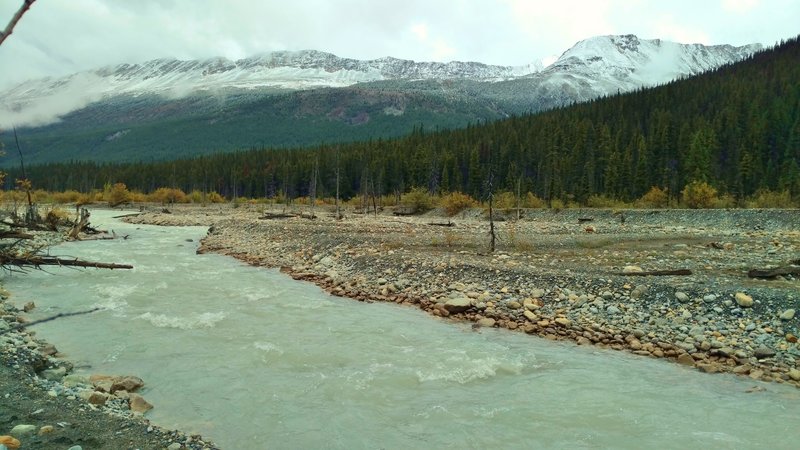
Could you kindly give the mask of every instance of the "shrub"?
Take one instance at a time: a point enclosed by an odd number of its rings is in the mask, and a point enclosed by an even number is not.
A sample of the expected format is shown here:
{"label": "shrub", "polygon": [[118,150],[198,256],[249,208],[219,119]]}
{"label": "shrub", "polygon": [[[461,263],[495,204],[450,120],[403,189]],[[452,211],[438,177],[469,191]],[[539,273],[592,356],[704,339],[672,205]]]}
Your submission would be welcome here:
{"label": "shrub", "polygon": [[495,194],[493,201],[493,208],[507,212],[517,207],[517,200],[515,196],[512,192],[506,191],[502,191]]}
{"label": "shrub", "polygon": [[787,190],[776,192],[766,189],[760,189],[753,196],[748,199],[746,206],[750,208],[792,208],[796,206],[792,200],[790,192]]}
{"label": "shrub", "polygon": [[77,203],[82,196],[82,194],[76,191],[72,190],[68,190],[63,192],[57,192],[52,194],[52,198],[54,203],[60,204],[73,203]]}
{"label": "shrub", "polygon": [[127,187],[124,183],[116,183],[107,190],[106,195],[106,201],[108,202],[109,206],[114,207],[125,203],[129,203],[132,197],[130,192]]}
{"label": "shrub", "polygon": [[205,195],[202,191],[195,189],[190,193],[188,194],[189,200],[192,203],[205,203],[204,198],[205,200]]}
{"label": "shrub", "polygon": [[667,189],[662,189],[657,186],[652,186],[649,191],[642,196],[636,203],[637,206],[645,208],[666,208],[669,204],[669,198]]}
{"label": "shrub", "polygon": [[442,197],[439,204],[445,211],[448,216],[454,216],[465,209],[473,207],[477,205],[477,201],[470,196],[459,192],[453,192]]}
{"label": "shrub", "polygon": [[693,209],[706,208],[712,208],[718,200],[717,194],[717,190],[706,182],[694,181],[685,186],[682,192],[682,202],[688,207]]}
{"label": "shrub", "polygon": [[180,189],[172,188],[164,188],[162,187],[147,196],[150,201],[164,204],[181,203],[188,203],[189,199],[185,192]]}
{"label": "shrub", "polygon": [[555,211],[560,211],[564,209],[565,207],[565,203],[560,199],[557,198],[552,200],[550,204],[551,209]]}
{"label": "shrub", "polygon": [[400,204],[411,208],[414,212],[421,213],[430,210],[433,206],[433,199],[429,193],[424,188],[413,188],[411,191],[401,196]]}
{"label": "shrub", "polygon": [[726,209],[735,208],[737,205],[737,201],[731,194],[725,194],[714,200],[712,207],[718,209]]}
{"label": "shrub", "polygon": [[223,203],[225,202],[225,198],[215,191],[212,191],[207,194],[207,201],[211,203]]}
{"label": "shrub", "polygon": [[546,202],[534,194],[530,192],[528,192],[525,197],[523,201],[523,207],[528,208],[542,208],[546,207]]}

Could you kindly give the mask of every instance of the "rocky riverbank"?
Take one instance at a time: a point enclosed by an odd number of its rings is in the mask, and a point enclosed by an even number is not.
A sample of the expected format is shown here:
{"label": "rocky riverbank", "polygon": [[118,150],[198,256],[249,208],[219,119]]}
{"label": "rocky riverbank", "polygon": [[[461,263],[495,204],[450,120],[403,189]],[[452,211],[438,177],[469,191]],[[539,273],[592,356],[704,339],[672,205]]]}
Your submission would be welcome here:
{"label": "rocky riverbank", "polygon": [[[266,218],[263,206],[246,205],[238,208],[219,205],[207,208],[192,206],[172,208],[168,214],[158,209],[127,219],[131,222],[165,225],[206,225],[211,227],[199,251],[228,254],[254,265],[279,268],[296,279],[314,282],[333,294],[363,301],[385,301],[418,307],[435,316],[474,322],[473,327],[499,327],[552,339],[568,339],[584,345],[628,351],[644,357],[665,358],[708,373],[729,372],[759,380],[800,385],[798,334],[800,280],[793,273],[800,258],[800,212],[796,210],[676,210],[628,211],[592,210],[525,210],[518,221],[514,211],[498,224],[498,251],[489,253],[488,223],[482,210],[471,210],[449,219],[434,211],[424,216],[394,217],[388,212],[376,217],[350,214],[342,221],[325,212],[313,221],[300,217]],[[749,269],[790,268],[789,273],[768,280],[748,278]],[[643,275],[658,272],[672,275]]]}
{"label": "rocky riverbank", "polygon": [[[91,449],[210,449],[215,449],[216,445],[205,441],[199,436],[190,436],[175,430],[167,430],[151,424],[142,414],[153,407],[137,392],[145,383],[135,376],[113,376],[97,375],[86,377],[72,374],[72,364],[60,356],[55,345],[36,339],[35,328],[27,329],[25,313],[35,308],[35,304],[16,305],[9,298],[11,293],[0,291],[0,449],[86,450]],[[43,244],[52,245],[60,240],[58,235],[38,232],[33,247]]]}

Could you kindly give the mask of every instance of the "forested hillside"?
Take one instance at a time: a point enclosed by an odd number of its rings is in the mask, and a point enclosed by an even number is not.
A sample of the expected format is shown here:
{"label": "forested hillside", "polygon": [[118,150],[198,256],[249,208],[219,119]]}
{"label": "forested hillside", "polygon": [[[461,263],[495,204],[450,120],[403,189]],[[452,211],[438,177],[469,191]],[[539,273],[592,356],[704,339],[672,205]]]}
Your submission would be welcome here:
{"label": "forested hillside", "polygon": [[788,190],[796,199],[800,192],[800,46],[796,38],[742,61],[694,78],[547,112],[453,130],[433,132],[419,128],[405,138],[293,150],[256,150],[161,163],[123,165],[80,163],[39,166],[28,169],[35,187],[53,190],[77,189],[84,192],[116,181],[146,192],[161,186],[216,191],[229,196],[272,196],[283,190],[293,197],[307,195],[315,164],[319,166],[318,196],[332,194],[337,166],[340,170],[343,197],[352,196],[367,188],[379,193],[404,192],[416,186],[435,192],[459,191],[483,198],[490,174],[495,189],[530,191],[540,197],[583,202],[594,194],[625,200],[639,198],[653,186],[664,188],[673,196],[691,181],[705,181],[719,191],[741,199],[761,189]]}

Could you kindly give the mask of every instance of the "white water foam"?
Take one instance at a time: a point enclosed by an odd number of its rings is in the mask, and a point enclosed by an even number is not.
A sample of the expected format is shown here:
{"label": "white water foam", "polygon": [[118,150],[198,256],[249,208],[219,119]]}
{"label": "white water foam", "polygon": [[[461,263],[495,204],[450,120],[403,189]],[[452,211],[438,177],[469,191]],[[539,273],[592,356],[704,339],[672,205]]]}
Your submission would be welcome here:
{"label": "white water foam", "polygon": [[254,342],[253,345],[256,349],[263,351],[267,353],[275,353],[281,355],[285,354],[281,348],[274,344],[270,342]]}
{"label": "white water foam", "polygon": [[119,285],[103,285],[92,287],[99,300],[91,306],[108,310],[121,310],[129,305],[125,298],[136,292],[137,286],[132,284],[123,284]]}
{"label": "white water foam", "polygon": [[155,314],[148,312],[136,317],[138,319],[148,321],[153,325],[160,328],[172,328],[186,330],[201,328],[212,328],[226,317],[226,314],[222,312],[212,313],[208,312],[194,315],[189,317],[181,317],[169,316],[162,314]]}
{"label": "white water foam", "polygon": [[415,371],[419,382],[442,381],[450,381],[465,384],[480,379],[487,379],[496,376],[498,373],[521,374],[524,364],[520,361],[505,361],[494,357],[478,358],[471,358],[465,356],[461,357],[451,357],[442,363],[438,363],[433,367],[424,371],[420,370]]}

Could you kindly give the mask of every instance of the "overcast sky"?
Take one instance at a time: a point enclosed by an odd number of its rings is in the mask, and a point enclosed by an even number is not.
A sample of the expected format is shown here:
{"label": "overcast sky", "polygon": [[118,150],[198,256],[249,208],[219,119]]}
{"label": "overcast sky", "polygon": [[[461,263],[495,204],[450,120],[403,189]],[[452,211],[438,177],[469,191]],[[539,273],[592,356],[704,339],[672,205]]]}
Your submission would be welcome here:
{"label": "overcast sky", "polygon": [[[38,0],[0,48],[0,89],[30,78],[65,74],[106,65],[168,57],[187,59],[221,56],[236,59],[268,51],[314,49],[352,58],[367,59],[389,56],[424,61],[475,61],[505,65],[521,65],[560,54],[579,40],[596,35],[632,33],[644,38],[660,38],[684,43],[743,44],[758,42],[769,45],[800,33],[800,0],[376,0]],[[0,22],[4,28],[23,0],[0,0]]]}

